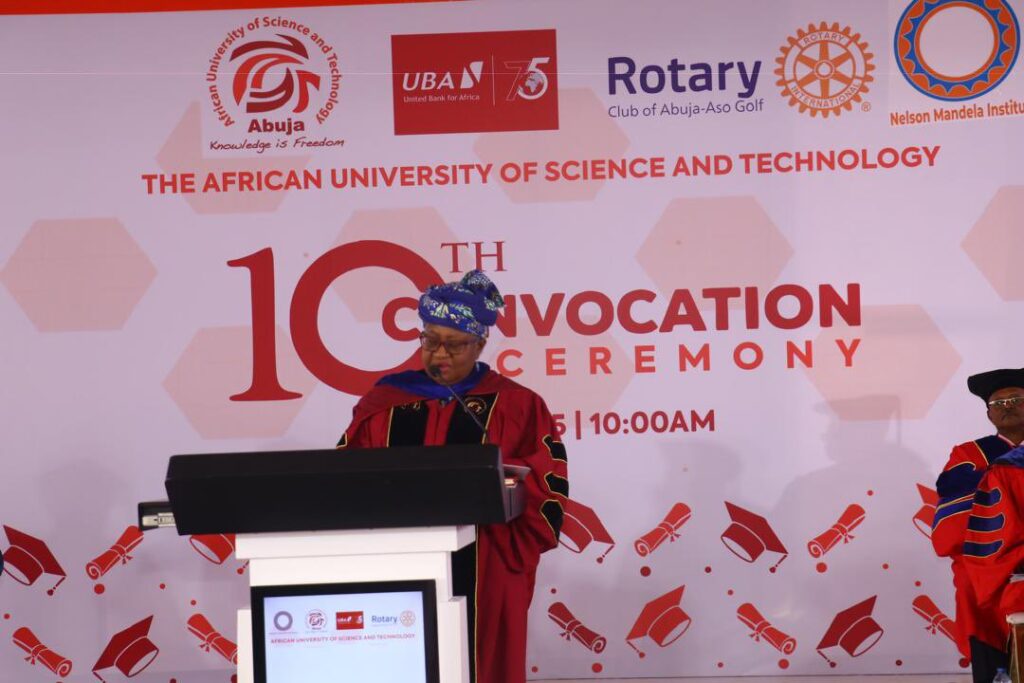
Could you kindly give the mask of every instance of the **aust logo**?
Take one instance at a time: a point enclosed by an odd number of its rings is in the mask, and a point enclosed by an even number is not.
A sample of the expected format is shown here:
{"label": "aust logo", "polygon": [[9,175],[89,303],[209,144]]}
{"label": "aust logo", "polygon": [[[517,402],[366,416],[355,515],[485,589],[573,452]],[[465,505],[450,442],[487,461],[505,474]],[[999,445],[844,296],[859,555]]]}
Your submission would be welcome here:
{"label": "aust logo", "polygon": [[908,5],[897,23],[894,39],[894,48],[897,65],[906,80],[918,91],[935,99],[953,101],[974,99],[996,88],[1012,70],[1019,52],[1019,24],[1013,11],[1006,0],[915,0]]}
{"label": "aust logo", "polygon": [[210,102],[217,119],[228,129],[241,124],[247,133],[274,133],[287,135],[308,130],[314,125],[324,123],[338,106],[342,74],[336,49],[325,37],[304,24],[281,17],[265,16],[229,31],[209,60],[206,77]]}
{"label": "aust logo", "polygon": [[[321,79],[319,75],[308,70],[309,54],[304,44],[295,37],[277,33],[278,40],[259,40],[246,43],[231,52],[231,61],[235,63],[236,69],[232,82],[233,100],[249,114],[273,112],[282,108],[297,114],[305,112],[309,104],[311,90],[316,91],[320,89]],[[273,70],[278,67],[276,78]]]}
{"label": "aust logo", "polygon": [[874,55],[869,52],[868,44],[848,27],[840,29],[839,24],[822,22],[817,26],[809,24],[806,31],[798,28],[795,36],[790,36],[780,49],[781,55],[776,58],[777,68],[774,73],[780,78],[776,82],[791,105],[813,116],[820,114],[827,118],[830,114],[839,115],[845,110],[851,110],[853,103],[861,103],[863,94],[869,91],[868,84],[874,80],[871,73],[875,68],[872,62]]}
{"label": "aust logo", "polygon": [[307,613],[306,618],[307,627],[311,630],[317,631],[322,630],[326,627],[327,621],[326,615],[321,610],[315,609]]}

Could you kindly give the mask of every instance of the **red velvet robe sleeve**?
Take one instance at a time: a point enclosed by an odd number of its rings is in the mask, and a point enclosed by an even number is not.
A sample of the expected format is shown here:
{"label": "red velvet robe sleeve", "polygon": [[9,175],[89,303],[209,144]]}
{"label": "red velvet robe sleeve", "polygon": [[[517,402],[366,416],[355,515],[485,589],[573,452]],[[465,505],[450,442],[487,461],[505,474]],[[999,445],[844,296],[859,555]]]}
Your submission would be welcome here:
{"label": "red velvet robe sleeve", "polygon": [[1024,502],[1024,468],[1014,465],[997,463],[988,471],[978,487],[968,524],[963,550],[968,574],[977,599],[981,605],[990,608],[1001,629],[1008,632],[1004,620],[1007,614],[1024,610],[1024,583],[1010,583],[1011,576],[1019,572],[1024,564],[1024,523],[1021,506]]}
{"label": "red velvet robe sleeve", "polygon": [[489,525],[486,529],[506,567],[513,572],[529,571],[537,566],[540,554],[557,546],[562,523],[564,504],[569,492],[566,449],[559,439],[555,423],[543,400],[533,392],[516,385],[514,390],[501,391],[496,408],[496,419],[488,429],[489,438],[500,445],[504,463],[529,466],[530,472],[525,480],[526,498],[523,514],[508,524]]}
{"label": "red velvet robe sleeve", "polygon": [[387,427],[387,417],[391,407],[416,400],[416,397],[391,387],[377,386],[359,400],[353,410],[353,419],[337,443],[337,448],[371,448],[386,447]]}
{"label": "red velvet robe sleeve", "polygon": [[968,442],[954,447],[946,464],[936,483],[936,487],[939,499],[934,519],[931,540],[937,555],[947,557],[958,557],[961,553],[976,488],[987,466],[987,461],[974,442]]}
{"label": "red velvet robe sleeve", "polygon": [[970,441],[954,447],[946,464],[936,483],[939,499],[933,523],[932,542],[937,555],[950,558],[955,590],[957,639],[958,650],[966,657],[970,657],[969,637],[975,637],[995,647],[1004,642],[1001,625],[992,618],[992,610],[983,608],[974,592],[963,553],[963,547],[977,486],[988,467],[988,460],[976,442]]}

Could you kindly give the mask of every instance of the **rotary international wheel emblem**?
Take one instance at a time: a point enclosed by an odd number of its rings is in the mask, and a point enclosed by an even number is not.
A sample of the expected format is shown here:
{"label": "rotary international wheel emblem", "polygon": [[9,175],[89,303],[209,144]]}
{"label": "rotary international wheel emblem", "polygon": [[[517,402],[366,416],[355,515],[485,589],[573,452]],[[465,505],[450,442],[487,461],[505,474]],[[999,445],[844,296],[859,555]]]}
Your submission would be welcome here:
{"label": "rotary international wheel emblem", "polygon": [[831,114],[840,115],[844,109],[850,111],[853,102],[861,102],[862,94],[869,91],[867,84],[874,80],[870,72],[875,68],[872,62],[874,55],[868,52],[868,45],[848,27],[840,29],[838,23],[809,24],[806,31],[798,28],[796,36],[790,36],[781,48],[781,55],[775,59],[779,66],[774,72],[780,79],[775,83],[782,87],[782,94],[789,99],[789,105],[798,107],[800,112],[808,111],[812,117],[820,113],[826,118]]}
{"label": "rotary international wheel emblem", "polygon": [[[1004,0],[915,0],[907,6],[898,22],[894,40],[894,48],[898,67],[906,79],[915,89],[933,98],[952,101],[973,99],[995,88],[1012,70],[1019,52],[1019,23],[1009,4]],[[954,37],[958,42],[956,50],[977,47],[981,56],[987,54],[980,62],[967,67],[963,65],[942,65],[942,61],[949,49],[931,47],[922,51],[922,35],[926,35],[931,28],[943,24],[941,14],[953,9],[946,17],[953,17],[958,12],[957,25],[964,29],[961,36]],[[983,36],[974,36],[968,30],[972,17],[982,28]]]}

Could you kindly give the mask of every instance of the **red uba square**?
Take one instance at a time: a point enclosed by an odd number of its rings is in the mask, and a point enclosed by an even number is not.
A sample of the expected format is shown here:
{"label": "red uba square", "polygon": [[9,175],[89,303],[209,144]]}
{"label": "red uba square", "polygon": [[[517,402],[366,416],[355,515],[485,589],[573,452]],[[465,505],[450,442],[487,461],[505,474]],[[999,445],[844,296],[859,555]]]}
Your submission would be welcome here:
{"label": "red uba square", "polygon": [[364,619],[362,611],[353,611],[351,612],[336,612],[336,630],[341,630],[364,629]]}
{"label": "red uba square", "polygon": [[556,30],[539,30],[409,35],[392,35],[392,59],[395,135],[540,130],[558,130]]}

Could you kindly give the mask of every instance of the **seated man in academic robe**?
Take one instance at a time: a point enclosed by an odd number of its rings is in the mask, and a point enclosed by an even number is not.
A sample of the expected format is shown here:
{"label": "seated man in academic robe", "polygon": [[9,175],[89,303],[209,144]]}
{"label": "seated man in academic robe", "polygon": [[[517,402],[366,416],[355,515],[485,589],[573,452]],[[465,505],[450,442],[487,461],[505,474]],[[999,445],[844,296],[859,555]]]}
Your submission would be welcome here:
{"label": "seated man in academic robe", "polygon": [[984,534],[987,523],[971,518],[977,495],[987,501],[978,485],[994,462],[1021,444],[1024,439],[1024,370],[1002,369],[974,375],[968,378],[968,390],[986,402],[987,416],[998,433],[956,445],[936,484],[939,500],[933,523],[932,541],[937,554],[951,558],[956,594],[956,620],[959,648],[964,655],[970,657],[975,682],[990,683],[998,668],[1007,668],[1005,616],[991,600],[992,595],[981,596],[968,568],[969,560],[973,565],[978,552],[978,543],[986,543],[976,532]]}

